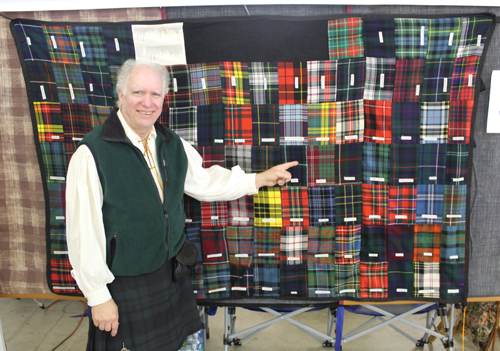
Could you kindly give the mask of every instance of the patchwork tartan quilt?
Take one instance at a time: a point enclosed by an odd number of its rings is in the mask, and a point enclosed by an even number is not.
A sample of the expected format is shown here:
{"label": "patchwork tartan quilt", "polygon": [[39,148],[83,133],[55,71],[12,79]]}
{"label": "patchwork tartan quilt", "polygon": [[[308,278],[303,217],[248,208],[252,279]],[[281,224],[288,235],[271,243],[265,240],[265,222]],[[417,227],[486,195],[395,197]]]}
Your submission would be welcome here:
{"label": "patchwork tartan quilt", "polygon": [[[163,62],[171,75],[171,86],[160,120],[195,147],[204,158],[204,166],[220,165],[229,168],[238,165],[247,172],[260,172],[276,164],[296,160],[300,165],[291,169],[292,181],[284,186],[261,188],[258,194],[231,201],[208,203],[185,197],[186,233],[201,251],[192,278],[193,289],[199,300],[255,298],[330,300],[414,300],[460,302],[467,298],[469,189],[472,129],[482,64],[495,23],[494,14],[473,14],[456,16],[396,17],[264,18],[192,20],[179,21],[182,41],[174,46],[185,60]],[[68,161],[83,136],[106,119],[116,100],[115,85],[118,67],[128,58],[144,58],[143,28],[171,24],[167,21],[139,23],[55,23],[18,19],[10,23],[23,69],[46,199],[47,219],[48,284],[56,294],[81,294],[70,273],[65,236],[65,178]],[[264,41],[257,30],[231,34],[232,29],[250,22],[256,27],[270,22],[277,28]],[[280,29],[284,23],[289,28],[299,27],[301,38],[288,38]],[[238,36],[233,50],[218,50],[218,44]],[[215,27],[227,34],[212,38],[210,44],[202,43]],[[288,48],[277,55],[271,43]],[[318,50],[301,50],[303,44],[314,45]],[[250,59],[234,60],[236,54]]]}

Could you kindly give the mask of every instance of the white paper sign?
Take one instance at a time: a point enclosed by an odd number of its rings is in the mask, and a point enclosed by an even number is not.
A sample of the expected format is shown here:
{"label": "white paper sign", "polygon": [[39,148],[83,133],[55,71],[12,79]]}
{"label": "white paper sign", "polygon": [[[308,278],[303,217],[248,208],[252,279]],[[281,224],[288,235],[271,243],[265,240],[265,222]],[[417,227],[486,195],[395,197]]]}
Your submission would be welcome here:
{"label": "white paper sign", "polygon": [[492,70],[491,82],[488,114],[487,125],[487,133],[500,133],[500,99],[497,98],[500,94],[500,70]]}

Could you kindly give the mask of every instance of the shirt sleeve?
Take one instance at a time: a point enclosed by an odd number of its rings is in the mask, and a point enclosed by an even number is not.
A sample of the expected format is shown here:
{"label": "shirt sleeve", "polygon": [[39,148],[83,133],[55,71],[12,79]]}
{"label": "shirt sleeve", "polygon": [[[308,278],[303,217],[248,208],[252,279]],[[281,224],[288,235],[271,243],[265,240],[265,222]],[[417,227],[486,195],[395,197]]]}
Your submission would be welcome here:
{"label": "shirt sleeve", "polygon": [[70,262],[73,268],[72,275],[88,301],[89,306],[94,306],[107,301],[112,298],[106,285],[113,281],[114,277],[106,263],[106,246],[104,226],[102,218],[102,189],[93,155],[86,145],[81,145],[72,156],[69,166],[66,181],[66,235]]}
{"label": "shirt sleeve", "polygon": [[188,160],[188,167],[185,184],[185,193],[190,196],[200,201],[229,201],[237,199],[245,195],[256,194],[258,191],[256,187],[255,180],[256,174],[246,174],[239,166],[235,166],[230,170],[216,165],[209,168],[203,168],[202,163],[202,158],[195,148],[181,138]]}

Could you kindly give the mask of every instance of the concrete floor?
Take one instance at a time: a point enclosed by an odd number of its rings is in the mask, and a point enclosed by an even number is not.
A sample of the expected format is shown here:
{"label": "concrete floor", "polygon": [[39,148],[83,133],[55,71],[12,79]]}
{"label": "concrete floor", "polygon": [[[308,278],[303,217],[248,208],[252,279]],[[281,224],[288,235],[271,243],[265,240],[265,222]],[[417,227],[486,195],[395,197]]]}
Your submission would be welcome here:
{"label": "concrete floor", "polygon": [[[81,301],[62,301],[42,310],[33,299],[22,299],[0,298],[0,317],[8,351],[51,351],[75,329],[85,308]],[[333,348],[324,348],[321,343],[300,331],[288,322],[280,322],[247,340],[240,346],[229,346],[228,351],[286,350],[293,351],[333,350]],[[384,327],[375,333],[368,334],[352,341],[343,344],[343,351],[392,351],[422,351],[445,350],[439,339],[423,347],[417,347],[412,342],[388,327]],[[210,351],[223,350],[224,310],[220,307],[215,316],[209,316],[209,337],[206,350]],[[274,318],[270,314],[250,311],[242,308],[236,308],[236,332]],[[84,318],[80,326],[74,334],[56,350],[60,351],[85,351],[88,325],[88,318]],[[293,318],[294,319],[326,334],[328,309],[318,311],[308,312]],[[370,317],[346,312],[344,323],[344,333],[350,332]],[[423,337],[423,332],[400,323],[396,325],[416,339]],[[425,315],[415,315],[407,319],[424,326],[426,319]],[[454,351],[462,350],[462,335],[455,335]],[[466,336],[465,350],[470,351],[477,350]],[[44,306],[49,306],[54,300],[39,300]]]}

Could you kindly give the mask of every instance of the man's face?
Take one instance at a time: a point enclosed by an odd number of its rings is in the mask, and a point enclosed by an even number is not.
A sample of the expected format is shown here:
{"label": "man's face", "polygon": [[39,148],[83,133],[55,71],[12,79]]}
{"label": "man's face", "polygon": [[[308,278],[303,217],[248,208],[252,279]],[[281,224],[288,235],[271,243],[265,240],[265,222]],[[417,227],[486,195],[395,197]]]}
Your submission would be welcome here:
{"label": "man's face", "polygon": [[163,90],[163,82],[159,73],[149,66],[144,65],[133,68],[126,86],[125,92],[119,91],[118,96],[121,105],[120,109],[128,125],[142,138],[147,137],[151,130],[153,125],[161,114],[164,99]]}

